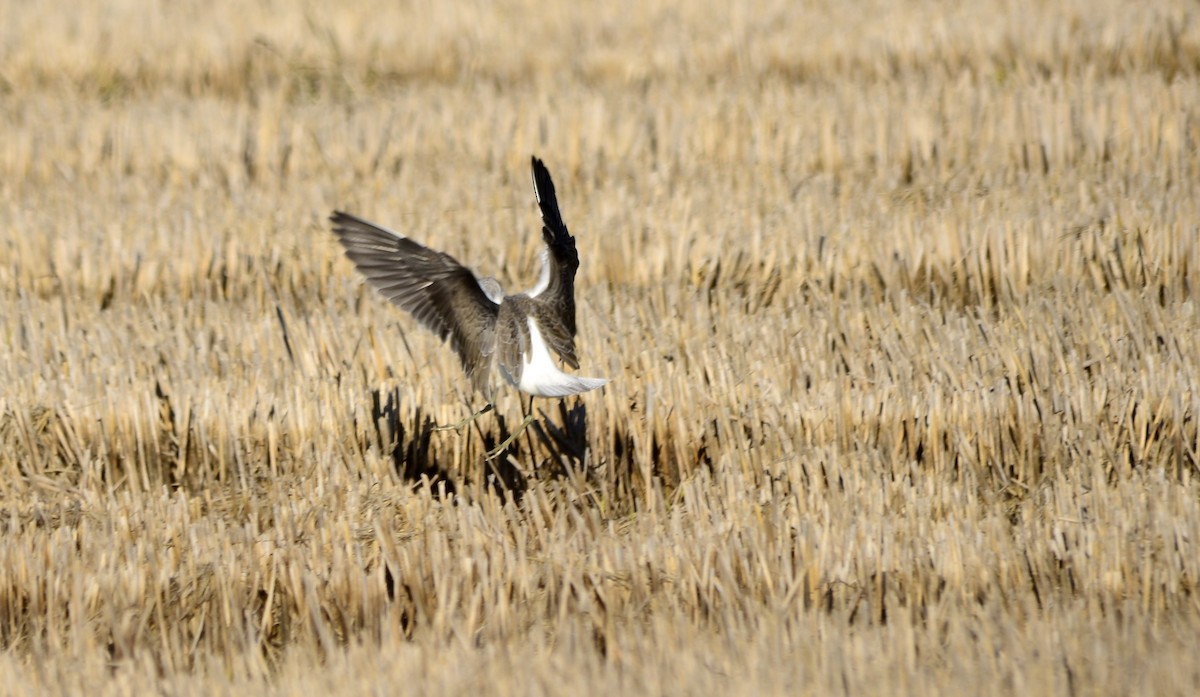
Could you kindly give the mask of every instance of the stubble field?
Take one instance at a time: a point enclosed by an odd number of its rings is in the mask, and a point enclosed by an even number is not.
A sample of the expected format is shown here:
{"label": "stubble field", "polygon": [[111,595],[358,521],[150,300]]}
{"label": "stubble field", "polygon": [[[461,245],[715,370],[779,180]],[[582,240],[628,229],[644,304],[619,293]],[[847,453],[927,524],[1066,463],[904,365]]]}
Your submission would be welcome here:
{"label": "stubble field", "polygon": [[[335,694],[1193,694],[1200,690],[1200,434],[1200,276],[1200,16],[1190,3],[1064,2],[734,4],[469,2],[455,6],[360,2],[339,7],[217,0],[205,3],[0,3],[0,668],[6,693]],[[516,393],[462,432],[433,431],[480,406],[451,351],[363,285],[327,228],[331,209],[350,210],[440,249],[516,291],[535,282],[540,226],[527,171],[530,153],[547,161],[577,245],[580,373],[612,378],[606,388],[569,401],[534,400],[539,418],[496,463],[482,458],[523,416]]]}

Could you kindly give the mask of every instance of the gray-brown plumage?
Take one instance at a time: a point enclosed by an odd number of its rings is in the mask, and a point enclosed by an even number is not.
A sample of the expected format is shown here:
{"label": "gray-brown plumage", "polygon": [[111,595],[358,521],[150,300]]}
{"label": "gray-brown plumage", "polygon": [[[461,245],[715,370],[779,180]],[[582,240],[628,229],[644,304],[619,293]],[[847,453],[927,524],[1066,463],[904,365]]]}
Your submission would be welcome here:
{"label": "gray-brown plumage", "polygon": [[492,401],[490,374],[494,365],[506,380],[527,393],[542,396],[564,396],[598,388],[608,380],[573,376],[560,371],[548,352],[553,351],[570,368],[579,368],[574,341],[576,330],[573,282],[579,263],[574,241],[562,220],[549,172],[536,156],[531,161],[535,193],[543,217],[543,239],[546,244],[539,283],[528,292],[506,297],[495,279],[479,278],[449,255],[431,249],[398,234],[351,215],[336,210],[331,217],[334,232],[348,256],[372,286],[444,340],[449,338],[474,388]]}

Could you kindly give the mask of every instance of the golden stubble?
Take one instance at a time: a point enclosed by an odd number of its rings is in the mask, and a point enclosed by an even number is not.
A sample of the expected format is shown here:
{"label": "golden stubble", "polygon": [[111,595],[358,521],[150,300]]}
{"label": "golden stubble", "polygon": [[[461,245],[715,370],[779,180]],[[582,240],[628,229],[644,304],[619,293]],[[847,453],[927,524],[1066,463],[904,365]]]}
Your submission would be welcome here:
{"label": "golden stubble", "polygon": [[[1200,689],[1192,655],[1200,638],[1197,314],[1200,36],[1185,4],[987,2],[960,8],[931,3],[620,4],[588,8],[567,3],[361,4],[330,7],[216,2],[7,7],[0,50],[0,544],[0,667],[15,692],[382,692],[541,694],[570,692],[859,694],[1182,693]],[[582,261],[577,283],[582,373],[613,378],[605,390],[564,402],[535,400],[541,417],[508,459],[487,466],[482,457],[522,415],[516,394],[462,433],[430,431],[477,408],[452,351],[363,286],[327,230],[332,208],[350,210],[449,253],[512,290],[533,285],[540,237],[527,167],[531,152],[547,160]]]}

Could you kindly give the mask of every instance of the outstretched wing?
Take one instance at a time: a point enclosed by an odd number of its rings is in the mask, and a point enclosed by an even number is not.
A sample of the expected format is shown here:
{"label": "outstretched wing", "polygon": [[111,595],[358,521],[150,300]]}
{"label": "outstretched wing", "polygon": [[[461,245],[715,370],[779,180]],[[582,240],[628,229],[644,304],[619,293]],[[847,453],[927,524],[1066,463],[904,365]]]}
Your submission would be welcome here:
{"label": "outstretched wing", "polygon": [[547,343],[571,368],[579,368],[574,345],[576,330],[574,293],[574,279],[579,263],[575,242],[562,220],[552,179],[545,165],[536,156],[531,158],[532,172],[535,194],[543,219],[543,238],[547,248],[543,255],[543,265],[539,283],[528,295],[544,307],[540,314],[544,318],[541,326]]}
{"label": "outstretched wing", "polygon": [[410,313],[421,323],[444,340],[448,337],[475,389],[486,393],[490,360],[494,347],[494,330],[499,306],[486,296],[472,272],[447,254],[430,249],[398,234],[346,213],[335,211],[330,218],[334,232],[348,257],[373,287],[389,300]]}

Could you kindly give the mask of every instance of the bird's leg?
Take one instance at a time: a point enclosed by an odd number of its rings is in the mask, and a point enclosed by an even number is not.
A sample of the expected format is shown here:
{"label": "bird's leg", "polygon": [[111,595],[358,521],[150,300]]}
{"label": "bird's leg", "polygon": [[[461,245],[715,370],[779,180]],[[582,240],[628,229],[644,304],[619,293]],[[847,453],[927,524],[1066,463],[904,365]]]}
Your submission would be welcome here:
{"label": "bird's leg", "polygon": [[492,450],[487,453],[485,459],[492,460],[502,454],[512,442],[514,442],[517,438],[534,420],[534,413],[530,411],[518,428],[506,439],[502,443]]}
{"label": "bird's leg", "polygon": [[495,407],[490,402],[480,410],[472,415],[452,424],[434,427],[434,431],[458,430],[474,422],[480,416],[489,412]]}
{"label": "bird's leg", "polygon": [[[534,396],[530,394],[528,401],[528,405],[527,418],[533,418],[534,413],[533,404]],[[530,448],[530,452],[532,452],[534,445],[532,438],[534,438],[530,432],[527,436],[527,442]],[[524,402],[522,402],[523,411],[524,409]],[[526,429],[522,429],[523,432]]]}

